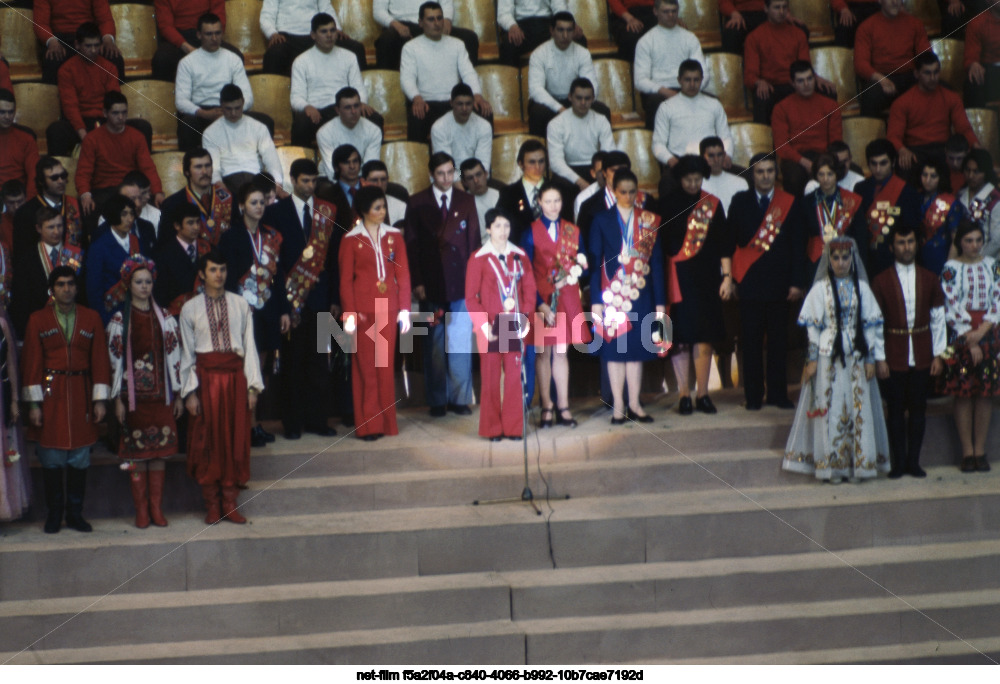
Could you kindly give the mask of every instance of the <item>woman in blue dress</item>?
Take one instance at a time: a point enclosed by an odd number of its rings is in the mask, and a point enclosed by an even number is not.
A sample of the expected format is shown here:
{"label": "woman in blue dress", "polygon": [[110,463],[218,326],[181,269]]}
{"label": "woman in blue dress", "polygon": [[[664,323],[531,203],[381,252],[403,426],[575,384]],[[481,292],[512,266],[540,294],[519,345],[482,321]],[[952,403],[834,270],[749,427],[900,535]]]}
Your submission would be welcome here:
{"label": "woman in blue dress", "polygon": [[924,163],[921,175],[921,215],[922,219],[920,239],[922,243],[920,254],[922,265],[936,275],[940,275],[949,256],[955,231],[963,215],[962,205],[950,190],[950,173],[945,163],[939,159],[930,158]]}
{"label": "woman in blue dress", "polygon": [[[629,169],[616,170],[613,181],[616,205],[596,216],[591,226],[590,238],[591,294],[595,330],[604,340],[596,340],[597,352],[607,364],[614,405],[612,425],[623,424],[627,418],[641,422],[654,421],[641,409],[639,398],[643,362],[657,358],[658,350],[652,342],[651,330],[656,320],[666,318],[666,300],[663,255],[659,236],[660,216],[636,206],[638,187],[637,178]],[[626,380],[629,391],[627,408],[623,397]]]}

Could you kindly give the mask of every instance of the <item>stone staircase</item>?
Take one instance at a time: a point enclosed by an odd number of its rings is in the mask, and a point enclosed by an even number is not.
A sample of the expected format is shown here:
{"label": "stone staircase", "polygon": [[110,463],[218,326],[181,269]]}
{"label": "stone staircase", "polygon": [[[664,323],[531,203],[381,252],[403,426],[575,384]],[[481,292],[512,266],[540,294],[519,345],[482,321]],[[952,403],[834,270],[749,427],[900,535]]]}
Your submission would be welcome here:
{"label": "stone staircase", "polygon": [[416,408],[400,414],[401,436],[367,444],[351,438],[280,440],[253,455],[251,488],[240,497],[251,524],[203,526],[197,493],[179,463],[169,465],[168,529],[134,529],[125,478],[110,459],[97,456],[86,510],[96,531],[44,536],[37,521],[0,526],[0,663],[386,663],[499,664],[628,663],[990,663],[1000,656],[1000,500],[995,474],[961,474],[952,464],[956,441],[946,401],[931,407],[924,459],[930,477],[834,486],[779,471],[780,456],[792,415],[773,409],[746,413],[733,392],[716,394],[719,416],[679,417],[663,397],[647,407],[657,423],[613,429],[593,404],[576,410],[581,427],[528,434],[529,481],[542,515],[525,504],[476,505],[472,502],[520,495],[524,482],[521,442],[490,443],[475,437],[476,417],[432,420]]}

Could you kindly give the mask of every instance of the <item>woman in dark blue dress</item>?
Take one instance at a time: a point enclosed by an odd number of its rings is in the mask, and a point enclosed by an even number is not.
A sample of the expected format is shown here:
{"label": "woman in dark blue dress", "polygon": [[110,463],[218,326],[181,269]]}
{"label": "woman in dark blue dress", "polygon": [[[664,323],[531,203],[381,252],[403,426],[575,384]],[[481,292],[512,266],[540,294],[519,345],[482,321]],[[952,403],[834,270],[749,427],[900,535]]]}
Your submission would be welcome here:
{"label": "woman in dark blue dress", "polygon": [[[622,168],[615,172],[612,186],[617,205],[595,216],[590,233],[591,299],[596,331],[604,340],[596,340],[597,352],[607,363],[614,405],[612,424],[623,424],[627,417],[640,422],[652,422],[653,418],[644,413],[639,402],[643,362],[657,358],[657,349],[652,342],[651,332],[656,319],[665,318],[666,304],[663,255],[659,237],[660,217],[635,205],[638,186],[636,177],[630,170]],[[628,407],[623,397],[626,380],[629,388]]]}

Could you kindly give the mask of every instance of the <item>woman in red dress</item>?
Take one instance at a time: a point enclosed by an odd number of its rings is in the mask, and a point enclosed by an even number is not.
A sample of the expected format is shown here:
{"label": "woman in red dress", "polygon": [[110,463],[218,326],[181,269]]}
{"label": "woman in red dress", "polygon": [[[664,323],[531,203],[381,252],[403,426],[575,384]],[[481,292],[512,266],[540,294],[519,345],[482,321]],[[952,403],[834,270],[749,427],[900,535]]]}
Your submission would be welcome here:
{"label": "woman in red dress", "polygon": [[131,490],[136,510],[136,527],[145,528],[151,523],[158,526],[168,525],[161,509],[166,457],[177,453],[179,445],[176,420],[184,411],[180,393],[180,349],[176,320],[162,311],[152,298],[153,283],[156,276],[155,263],[135,253],[121,267],[121,280],[115,289],[114,299],[125,302],[108,323],[107,334],[112,371],[112,395],[117,418],[123,429],[118,454],[123,463],[122,468],[130,473]]}
{"label": "woman in red dress", "polygon": [[[569,366],[567,353],[569,345],[588,344],[592,339],[582,307],[579,281],[585,277],[587,263],[581,232],[578,227],[560,218],[562,195],[557,187],[546,182],[539,191],[539,203],[543,213],[523,236],[522,245],[532,267],[538,291],[537,314],[534,318],[533,333],[542,410],[540,420],[540,428],[552,427],[555,413],[555,424],[576,427],[577,423],[568,409]],[[551,387],[553,377],[555,381],[557,414],[552,404]]]}
{"label": "woman in red dress", "polygon": [[[529,314],[534,311],[537,295],[531,263],[523,250],[508,241],[511,222],[504,210],[493,209],[486,211],[485,220],[490,238],[470,259],[467,266],[465,291],[467,308],[471,317],[480,353],[481,377],[481,397],[479,435],[498,442],[505,436],[513,441],[522,439],[524,429],[523,416],[524,397],[521,377],[524,337],[530,329]],[[503,399],[501,403],[501,369],[503,373]]]}
{"label": "woman in red dress", "polygon": [[[357,435],[366,441],[373,441],[384,435],[398,435],[395,407],[394,355],[397,335],[397,320],[404,335],[410,328],[409,312],[411,285],[406,251],[401,232],[386,224],[386,200],[382,189],[366,185],[357,192],[353,207],[359,218],[354,228],[341,241],[339,252],[340,290],[345,332],[355,335],[357,350],[352,356],[352,381],[354,412]],[[374,338],[369,332],[373,325],[377,328]]]}

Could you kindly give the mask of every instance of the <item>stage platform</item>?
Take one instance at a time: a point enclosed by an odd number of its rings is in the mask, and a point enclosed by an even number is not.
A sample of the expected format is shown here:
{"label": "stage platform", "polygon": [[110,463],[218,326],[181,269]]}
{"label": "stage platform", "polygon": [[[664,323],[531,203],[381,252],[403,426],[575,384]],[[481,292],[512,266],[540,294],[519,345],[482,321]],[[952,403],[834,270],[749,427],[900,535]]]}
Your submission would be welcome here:
{"label": "stage platform", "polygon": [[579,427],[528,431],[529,482],[542,516],[524,502],[474,506],[475,501],[519,496],[524,486],[523,442],[491,443],[476,436],[479,416],[432,418],[420,407],[400,410],[400,436],[363,443],[338,424],[338,437],[283,440],[253,452],[250,488],[240,496],[249,524],[204,526],[199,493],[178,459],[168,465],[166,528],[135,529],[126,477],[107,453],[96,452],[85,511],[95,532],[44,535],[37,520],[0,525],[0,663],[455,663],[459,664],[650,663],[989,662],[1000,657],[1000,492],[995,473],[963,474],[953,465],[958,447],[947,399],[931,402],[923,459],[929,478],[830,485],[779,470],[792,412],[770,408],[748,413],[737,390],[713,393],[719,415],[678,416],[673,395],[648,398],[646,408],[656,422],[612,427],[608,409],[593,401],[573,404]]}

